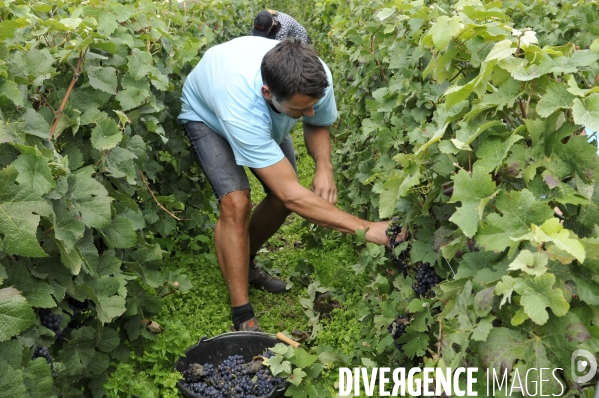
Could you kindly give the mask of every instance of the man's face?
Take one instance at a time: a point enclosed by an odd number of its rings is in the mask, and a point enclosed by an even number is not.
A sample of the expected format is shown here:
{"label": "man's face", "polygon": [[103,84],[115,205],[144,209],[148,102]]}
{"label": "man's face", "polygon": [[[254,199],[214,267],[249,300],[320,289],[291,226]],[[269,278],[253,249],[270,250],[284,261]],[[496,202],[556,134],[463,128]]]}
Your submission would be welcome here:
{"label": "man's face", "polygon": [[297,94],[293,96],[288,100],[280,101],[282,102],[277,101],[274,95],[270,91],[267,86],[263,86],[263,95],[268,103],[272,104],[277,111],[293,119],[298,119],[304,116],[308,116],[309,117],[314,115],[314,106],[319,100],[318,98]]}

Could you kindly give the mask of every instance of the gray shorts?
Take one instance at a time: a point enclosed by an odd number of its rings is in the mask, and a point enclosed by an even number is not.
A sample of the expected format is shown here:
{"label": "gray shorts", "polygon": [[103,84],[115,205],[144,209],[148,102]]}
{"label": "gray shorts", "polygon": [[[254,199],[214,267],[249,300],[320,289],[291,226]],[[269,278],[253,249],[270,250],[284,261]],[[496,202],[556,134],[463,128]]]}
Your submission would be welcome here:
{"label": "gray shorts", "polygon": [[[217,199],[219,200],[228,193],[238,190],[250,189],[249,181],[245,172],[244,167],[236,164],[233,152],[228,141],[202,122],[197,122],[191,121],[184,124],[184,128],[190,142],[197,161],[211,185]],[[288,135],[280,145],[282,151],[293,167],[297,175],[297,169],[292,139]],[[258,179],[264,187],[264,191],[268,194],[272,194],[272,191],[258,178],[253,169],[249,168]]]}

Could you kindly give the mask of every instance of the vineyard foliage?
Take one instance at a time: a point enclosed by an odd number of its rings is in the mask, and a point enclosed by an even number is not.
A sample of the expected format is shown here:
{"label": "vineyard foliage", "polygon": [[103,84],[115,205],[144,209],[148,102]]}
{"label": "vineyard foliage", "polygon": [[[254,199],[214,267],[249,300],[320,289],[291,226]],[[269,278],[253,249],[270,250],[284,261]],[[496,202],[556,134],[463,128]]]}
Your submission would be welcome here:
{"label": "vineyard foliage", "polygon": [[[558,378],[572,395],[584,388],[571,380],[570,355],[577,347],[599,354],[599,196],[597,148],[582,135],[583,126],[599,132],[599,15],[595,1],[566,2],[533,0],[529,2],[328,0],[304,3],[281,1],[272,7],[290,12],[308,28],[317,50],[333,71],[340,117],[333,130],[342,207],[369,220],[397,216],[410,232],[410,240],[394,250],[410,252],[406,274],[391,266],[383,248],[368,243],[355,270],[372,273],[373,281],[362,304],[363,335],[351,356],[339,356],[326,347],[315,348],[316,357],[283,352],[299,369],[288,392],[295,396],[327,396],[333,392],[336,365],[474,367],[523,372],[530,368],[563,368]],[[127,360],[130,350],[155,337],[145,326],[160,309],[160,297],[176,290],[189,290],[190,281],[166,260],[175,255],[210,258],[210,220],[215,205],[177,123],[181,83],[207,47],[245,33],[259,5],[237,0],[190,3],[97,1],[46,2],[0,1],[0,375],[0,396],[101,396],[112,363]],[[417,295],[412,288],[418,263],[430,263],[443,280],[432,294]],[[387,329],[398,316],[406,320],[404,335],[396,342]],[[31,359],[38,346],[50,347],[52,366],[43,358]],[[60,321],[55,331],[41,317],[49,310]],[[560,394],[561,383],[544,384],[544,394]]]}
{"label": "vineyard foliage", "polygon": [[[126,361],[130,349],[155,336],[145,326],[160,309],[160,297],[171,292],[190,290],[190,281],[166,261],[171,255],[207,256],[210,228],[207,222],[215,207],[203,194],[205,183],[189,152],[177,119],[181,84],[204,50],[214,44],[246,33],[258,5],[234,0],[191,3],[140,1],[95,1],[0,1],[0,375],[0,397],[31,397],[104,395],[102,386],[112,362]],[[54,362],[50,368],[45,358],[32,359],[36,346],[48,347]],[[57,326],[40,317],[49,312]]]}
{"label": "vineyard foliage", "polygon": [[[599,15],[596,2],[531,1],[527,2],[462,0],[457,2],[326,0],[301,12],[320,54],[332,66],[341,118],[333,129],[339,185],[346,187],[340,201],[347,210],[372,219],[398,216],[410,232],[410,240],[394,250],[410,254],[407,274],[390,267],[382,248],[368,245],[355,269],[372,273],[373,281],[362,307],[363,339],[356,347],[354,364],[490,368],[508,372],[514,378],[532,368],[562,368],[558,379],[544,385],[543,394],[579,393],[584,387],[572,381],[571,353],[578,348],[599,353],[599,195],[597,146],[583,135],[584,127],[599,131]],[[430,263],[444,280],[431,294],[420,296],[412,289],[418,263]],[[395,343],[387,328],[400,316],[409,319],[404,334]],[[485,383],[477,383],[484,396]],[[529,392],[535,389],[529,376]]]}

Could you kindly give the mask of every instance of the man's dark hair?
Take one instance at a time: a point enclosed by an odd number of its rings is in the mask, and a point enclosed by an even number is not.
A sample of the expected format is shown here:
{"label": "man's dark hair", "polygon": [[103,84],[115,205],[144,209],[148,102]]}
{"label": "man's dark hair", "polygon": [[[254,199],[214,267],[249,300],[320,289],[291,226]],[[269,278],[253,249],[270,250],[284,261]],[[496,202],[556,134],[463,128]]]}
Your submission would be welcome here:
{"label": "man's dark hair", "polygon": [[298,94],[320,99],[325,95],[325,91],[329,84],[325,70],[323,65],[311,46],[302,43],[299,38],[291,37],[285,39],[280,42],[264,56],[261,65],[261,73],[263,81],[269,88],[278,101],[285,101]]}

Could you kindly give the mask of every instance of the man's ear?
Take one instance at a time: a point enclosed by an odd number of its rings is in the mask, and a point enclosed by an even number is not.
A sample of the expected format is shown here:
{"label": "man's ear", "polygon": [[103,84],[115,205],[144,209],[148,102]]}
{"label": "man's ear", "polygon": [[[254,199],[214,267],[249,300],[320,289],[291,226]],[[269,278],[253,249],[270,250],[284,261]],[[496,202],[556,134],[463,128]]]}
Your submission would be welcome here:
{"label": "man's ear", "polygon": [[271,101],[273,96],[273,95],[268,86],[267,85],[263,85],[261,89],[262,94],[264,98],[268,101]]}

